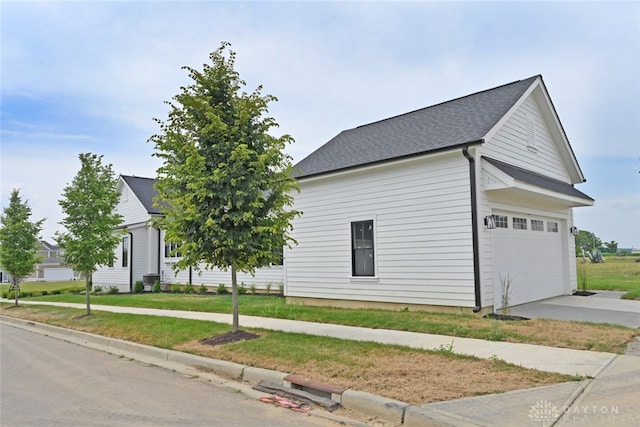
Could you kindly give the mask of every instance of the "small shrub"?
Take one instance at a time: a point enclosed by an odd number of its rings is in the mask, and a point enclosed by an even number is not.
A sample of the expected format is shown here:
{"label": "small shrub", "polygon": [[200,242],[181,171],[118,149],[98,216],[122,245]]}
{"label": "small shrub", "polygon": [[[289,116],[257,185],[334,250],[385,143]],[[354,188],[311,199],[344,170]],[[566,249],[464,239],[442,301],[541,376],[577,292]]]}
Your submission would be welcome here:
{"label": "small shrub", "polygon": [[181,288],[180,284],[175,283],[177,284],[172,284],[170,288],[172,293],[179,293],[181,292]]}
{"label": "small shrub", "polygon": [[220,283],[217,288],[216,290],[216,294],[223,294],[227,293],[227,289],[225,284],[224,283]]}
{"label": "small shrub", "polygon": [[199,288],[200,295],[201,294],[206,294],[208,290],[207,286],[205,284],[201,284]]}
{"label": "small shrub", "polygon": [[139,280],[135,282],[133,290],[133,293],[140,293],[144,292],[144,285],[142,281],[140,280]]}
{"label": "small shrub", "polygon": [[271,283],[267,283],[266,288],[266,294],[269,295],[271,291],[272,284]]}
{"label": "small shrub", "polygon": [[119,292],[119,288],[116,286],[110,286],[108,290],[108,294],[112,295],[120,293]]}
{"label": "small shrub", "polygon": [[441,353],[450,355],[454,353],[453,339],[451,343],[446,345],[442,344],[439,347],[437,351]]}
{"label": "small shrub", "polygon": [[55,289],[51,291],[51,294],[54,295],[59,295],[63,292],[59,289]]}
{"label": "small shrub", "polygon": [[49,291],[47,290],[43,290],[42,292],[42,296],[47,296],[49,293]]}
{"label": "small shrub", "polygon": [[2,291],[2,298],[3,298],[7,299],[9,294],[9,291]]}
{"label": "small shrub", "polygon": [[257,288],[255,284],[253,284],[250,286],[250,290],[251,294],[255,295],[257,292]]}
{"label": "small shrub", "polygon": [[247,293],[247,289],[243,282],[238,287],[238,293],[241,295],[243,295]]}
{"label": "small shrub", "polygon": [[505,338],[505,334],[500,328],[499,322],[494,320],[492,323],[491,329],[487,337],[487,340],[492,341],[503,341]]}
{"label": "small shrub", "polygon": [[280,295],[284,295],[284,284],[280,283],[279,286],[279,291]]}
{"label": "small shrub", "polygon": [[500,277],[501,285],[501,305],[502,303],[501,313],[505,315],[509,315],[511,310],[510,301],[511,301],[512,285],[513,278],[507,273],[506,277]]}
{"label": "small shrub", "polygon": [[99,295],[103,293],[103,289],[102,286],[94,286],[92,292],[93,295]]}
{"label": "small shrub", "polygon": [[184,289],[184,292],[188,294],[192,294],[195,293],[195,289],[194,286],[190,283],[186,284],[186,285]]}
{"label": "small shrub", "polygon": [[157,293],[161,292],[161,288],[159,280],[155,280],[153,285],[152,290],[153,293]]}

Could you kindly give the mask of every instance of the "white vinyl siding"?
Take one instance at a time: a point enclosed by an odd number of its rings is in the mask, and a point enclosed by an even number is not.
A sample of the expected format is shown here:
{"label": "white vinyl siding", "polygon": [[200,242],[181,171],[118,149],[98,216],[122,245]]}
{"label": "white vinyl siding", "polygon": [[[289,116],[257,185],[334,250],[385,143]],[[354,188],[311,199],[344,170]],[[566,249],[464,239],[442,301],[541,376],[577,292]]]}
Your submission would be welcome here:
{"label": "white vinyl siding", "polygon": [[[271,293],[275,293],[279,292],[279,287],[284,284],[284,268],[281,266],[275,266],[270,268],[262,268],[257,270],[254,276],[246,273],[238,272],[237,277],[238,284],[244,284],[248,291],[253,284],[258,291],[264,291],[269,284]],[[225,284],[228,290],[231,291],[231,274],[230,270],[224,271],[218,269],[197,271],[194,268],[191,273],[191,281],[194,286],[200,286],[202,283],[214,289],[220,284]],[[165,283],[170,283],[187,284],[189,281],[189,270],[181,270],[176,274],[172,269],[172,263],[163,263],[161,274],[161,280]]]}
{"label": "white vinyl siding", "polygon": [[[473,265],[469,179],[469,164],[460,151],[448,154],[414,159],[348,173],[300,181],[301,192],[295,196],[295,208],[304,214],[295,220],[293,236],[299,243],[287,256],[287,296],[370,301],[473,307]],[[376,277],[352,277],[351,222],[374,219]]]}
{"label": "white vinyl siding", "polygon": [[[570,182],[570,177],[564,165],[556,145],[552,139],[546,123],[533,97],[529,96],[488,143],[483,147],[482,154],[489,157],[565,182]],[[536,142],[533,148],[531,143]]]}
{"label": "white vinyl siding", "polygon": [[133,192],[122,179],[121,179],[118,185],[119,190],[121,193],[119,201],[116,207],[116,211],[123,216],[123,224],[135,224],[142,223],[148,220],[150,217],[144,205],[135,197]]}

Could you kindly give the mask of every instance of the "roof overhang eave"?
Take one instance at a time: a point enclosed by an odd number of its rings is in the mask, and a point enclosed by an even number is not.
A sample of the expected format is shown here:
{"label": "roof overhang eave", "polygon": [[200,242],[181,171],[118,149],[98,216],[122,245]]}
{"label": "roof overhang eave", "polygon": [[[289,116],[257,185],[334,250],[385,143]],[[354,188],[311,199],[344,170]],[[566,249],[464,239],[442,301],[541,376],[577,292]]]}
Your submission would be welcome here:
{"label": "roof overhang eave", "polygon": [[410,159],[416,157],[425,156],[435,154],[440,154],[444,152],[459,150],[465,147],[480,145],[484,143],[484,139],[461,143],[454,145],[445,147],[422,152],[412,153],[407,155],[384,159],[336,169],[300,176],[294,176],[295,179],[302,180],[321,177],[327,175],[342,173],[366,167],[370,167],[392,162]]}

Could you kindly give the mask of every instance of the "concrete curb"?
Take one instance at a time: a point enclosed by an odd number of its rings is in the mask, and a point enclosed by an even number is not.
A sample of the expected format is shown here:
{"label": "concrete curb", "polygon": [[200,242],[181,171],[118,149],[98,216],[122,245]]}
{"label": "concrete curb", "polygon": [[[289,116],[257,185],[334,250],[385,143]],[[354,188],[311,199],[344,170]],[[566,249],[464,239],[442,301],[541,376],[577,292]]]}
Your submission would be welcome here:
{"label": "concrete curb", "polygon": [[[194,371],[201,376],[218,385],[234,389],[256,399],[266,394],[251,388],[261,381],[276,385],[289,387],[290,383],[284,379],[291,374],[266,369],[246,366],[226,361],[213,359],[172,350],[164,349],[103,336],[12,317],[0,314],[0,321],[16,327],[98,350],[166,368],[190,375],[194,375]],[[332,400],[337,401],[345,408],[377,416],[395,424],[402,424],[407,410],[411,408],[411,404],[359,391],[346,389],[341,395],[331,394]],[[332,414],[326,411],[313,409],[309,414],[337,422],[344,425],[361,427],[367,424]],[[421,415],[417,414],[412,419],[419,420]],[[417,421],[419,425],[430,425]]]}

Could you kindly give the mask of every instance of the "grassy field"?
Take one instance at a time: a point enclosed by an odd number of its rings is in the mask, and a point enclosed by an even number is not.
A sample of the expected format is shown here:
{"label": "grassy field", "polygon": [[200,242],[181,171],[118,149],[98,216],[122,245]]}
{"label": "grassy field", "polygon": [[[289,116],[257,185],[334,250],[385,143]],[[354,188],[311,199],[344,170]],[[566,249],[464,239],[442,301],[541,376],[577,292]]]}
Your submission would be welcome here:
{"label": "grassy field", "polygon": [[[504,341],[622,353],[627,343],[640,332],[636,329],[576,322],[566,322],[536,319],[524,322],[502,322],[468,313],[444,313],[413,311],[401,311],[362,309],[358,310],[288,304],[281,297],[246,294],[239,297],[239,309],[241,314],[248,315],[376,328],[389,329],[500,341]],[[95,295],[91,296],[91,303],[95,304],[224,313],[232,313],[231,295],[154,293],[139,294]],[[609,258],[602,264],[580,264],[578,268],[585,272],[589,289],[627,290],[629,295],[640,292],[640,263],[635,263],[635,257]],[[84,294],[61,294],[29,298],[30,301],[40,301],[85,303]],[[25,283],[23,289],[46,289],[50,292],[57,287],[64,288],[79,282],[66,282],[58,284]]]}
{"label": "grassy field", "polygon": [[[22,291],[35,292],[40,292],[45,291],[49,292],[56,290],[62,290],[76,288],[81,287],[84,289],[85,285],[85,281],[72,281],[50,282],[37,282],[24,282],[20,283],[20,288]],[[0,285],[0,295],[5,292],[9,291],[10,284],[5,284]]]}
{"label": "grassy field", "polygon": [[629,299],[640,299],[640,262],[636,262],[640,257],[605,257],[605,262],[596,264],[588,262],[583,264],[581,257],[577,259],[578,289],[581,289],[585,280],[587,290],[615,290],[628,292],[622,297]]}

